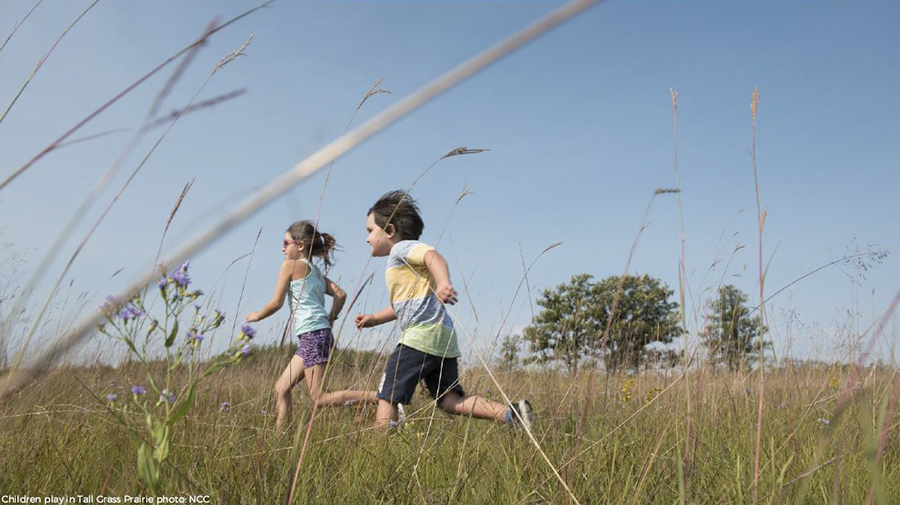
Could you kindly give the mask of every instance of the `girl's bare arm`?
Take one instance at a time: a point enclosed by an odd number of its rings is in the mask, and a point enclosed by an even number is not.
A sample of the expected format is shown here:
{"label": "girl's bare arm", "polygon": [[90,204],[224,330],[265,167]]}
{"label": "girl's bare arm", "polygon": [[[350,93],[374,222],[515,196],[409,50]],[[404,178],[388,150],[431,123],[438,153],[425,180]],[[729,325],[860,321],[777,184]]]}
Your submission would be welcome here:
{"label": "girl's bare arm", "polygon": [[283,306],[290,283],[296,261],[286,260],[281,266],[278,273],[275,290],[272,299],[259,311],[250,312],[246,317],[246,322],[255,322],[266,318],[278,311]]}
{"label": "girl's bare arm", "polygon": [[333,297],[333,302],[331,311],[328,317],[329,323],[333,326],[334,322],[345,304],[347,295],[343,289],[331,280],[326,277],[325,279],[326,287],[325,293]]}

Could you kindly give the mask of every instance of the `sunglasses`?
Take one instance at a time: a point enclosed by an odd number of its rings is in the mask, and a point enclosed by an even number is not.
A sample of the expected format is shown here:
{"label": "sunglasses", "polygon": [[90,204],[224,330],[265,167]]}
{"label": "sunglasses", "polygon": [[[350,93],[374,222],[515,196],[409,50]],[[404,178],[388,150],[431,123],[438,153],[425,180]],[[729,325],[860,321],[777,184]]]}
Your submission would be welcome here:
{"label": "sunglasses", "polygon": [[291,244],[298,244],[302,242],[303,241],[297,240],[283,240],[283,247],[286,247]]}

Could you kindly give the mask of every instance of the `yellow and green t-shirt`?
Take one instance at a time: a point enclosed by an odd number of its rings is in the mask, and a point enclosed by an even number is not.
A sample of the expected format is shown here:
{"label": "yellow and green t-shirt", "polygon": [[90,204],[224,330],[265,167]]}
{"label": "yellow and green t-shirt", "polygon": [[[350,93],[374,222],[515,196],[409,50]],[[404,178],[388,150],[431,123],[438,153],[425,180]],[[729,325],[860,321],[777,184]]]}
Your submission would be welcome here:
{"label": "yellow and green t-shirt", "polygon": [[460,354],[452,320],[443,305],[434,294],[435,283],[424,262],[425,254],[435,248],[415,240],[405,240],[397,243],[391,249],[385,274],[386,282],[392,307],[397,317],[401,334],[399,343],[428,354],[450,358],[460,357]]}

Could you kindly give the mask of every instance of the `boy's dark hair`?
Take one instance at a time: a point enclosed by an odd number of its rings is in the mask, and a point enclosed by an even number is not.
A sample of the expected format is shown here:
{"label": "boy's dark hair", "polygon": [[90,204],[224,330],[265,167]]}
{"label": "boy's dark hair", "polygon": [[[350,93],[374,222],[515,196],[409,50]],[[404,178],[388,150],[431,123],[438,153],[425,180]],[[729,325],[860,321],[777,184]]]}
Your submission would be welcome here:
{"label": "boy's dark hair", "polygon": [[404,191],[396,190],[384,194],[368,211],[367,215],[372,214],[376,224],[384,230],[388,224],[392,225],[401,238],[405,240],[418,240],[424,228],[424,223],[419,214],[419,209],[415,200]]}

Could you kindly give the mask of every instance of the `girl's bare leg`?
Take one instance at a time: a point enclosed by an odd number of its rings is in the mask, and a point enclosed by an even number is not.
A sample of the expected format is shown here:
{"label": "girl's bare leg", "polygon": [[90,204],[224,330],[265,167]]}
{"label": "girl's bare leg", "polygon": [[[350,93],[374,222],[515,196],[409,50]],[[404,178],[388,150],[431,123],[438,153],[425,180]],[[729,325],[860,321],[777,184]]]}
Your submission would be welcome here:
{"label": "girl's bare leg", "polygon": [[291,418],[292,405],[291,400],[291,390],[295,384],[304,378],[303,358],[294,355],[275,385],[277,417],[276,422],[276,428],[280,428],[285,422],[290,422]]}
{"label": "girl's bare leg", "polygon": [[341,405],[348,401],[352,401],[377,404],[376,391],[345,390],[333,392],[323,392],[323,380],[326,364],[322,363],[305,369],[307,384],[311,398],[319,408],[326,405]]}

